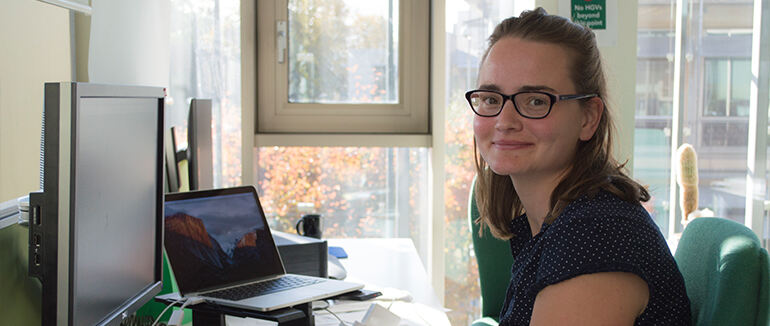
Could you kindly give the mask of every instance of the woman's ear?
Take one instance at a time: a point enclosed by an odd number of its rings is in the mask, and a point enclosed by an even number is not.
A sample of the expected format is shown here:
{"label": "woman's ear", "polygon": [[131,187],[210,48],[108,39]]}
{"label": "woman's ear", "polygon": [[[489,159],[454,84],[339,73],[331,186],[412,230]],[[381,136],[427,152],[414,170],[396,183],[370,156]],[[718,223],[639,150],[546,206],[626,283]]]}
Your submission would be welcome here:
{"label": "woman's ear", "polygon": [[590,99],[585,103],[582,111],[583,115],[582,123],[579,138],[582,141],[587,141],[592,138],[597,128],[603,114],[604,106],[602,99],[597,96]]}

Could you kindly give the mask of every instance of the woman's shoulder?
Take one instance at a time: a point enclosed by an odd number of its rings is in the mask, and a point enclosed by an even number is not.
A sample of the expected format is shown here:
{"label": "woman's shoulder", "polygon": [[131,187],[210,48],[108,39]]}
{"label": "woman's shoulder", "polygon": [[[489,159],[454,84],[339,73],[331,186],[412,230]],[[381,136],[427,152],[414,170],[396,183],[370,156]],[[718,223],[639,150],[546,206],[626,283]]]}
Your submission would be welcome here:
{"label": "woman's shoulder", "polygon": [[649,215],[640,202],[632,203],[622,199],[613,193],[604,190],[600,190],[596,193],[592,194],[585,194],[566,206],[561,215],[556,218],[553,224],[568,224],[577,223],[587,220],[591,221],[608,220],[616,220],[619,222],[648,224],[652,222]]}
{"label": "woman's shoulder", "polygon": [[627,202],[608,192],[600,192],[593,196],[584,196],[570,204],[554,222],[543,231],[540,244],[544,261],[554,262],[550,270],[543,270],[543,277],[554,282],[564,277],[596,272],[617,271],[630,272],[645,276],[647,263],[664,259],[670,259],[670,252],[662,235],[642,206]]}
{"label": "woman's shoulder", "polygon": [[550,226],[545,227],[547,232],[551,234],[556,238],[562,238],[567,235],[579,234],[583,237],[592,238],[590,237],[601,238],[606,242],[612,242],[612,239],[625,242],[631,238],[636,238],[640,236],[658,238],[660,232],[658,227],[644,208],[640,203],[630,203],[607,191],[600,191],[595,194],[588,194],[581,197],[569,204]]}

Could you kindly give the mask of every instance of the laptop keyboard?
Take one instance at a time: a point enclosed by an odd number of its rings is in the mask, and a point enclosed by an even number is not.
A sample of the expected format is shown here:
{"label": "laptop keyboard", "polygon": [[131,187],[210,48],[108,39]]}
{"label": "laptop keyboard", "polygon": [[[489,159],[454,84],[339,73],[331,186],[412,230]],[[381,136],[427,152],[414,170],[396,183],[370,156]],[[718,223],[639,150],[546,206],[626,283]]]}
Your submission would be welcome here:
{"label": "laptop keyboard", "polygon": [[206,296],[236,301],[257,296],[315,284],[325,281],[322,279],[315,279],[290,276],[284,276],[277,279],[255,283],[237,287],[230,288],[218,291],[207,293]]}

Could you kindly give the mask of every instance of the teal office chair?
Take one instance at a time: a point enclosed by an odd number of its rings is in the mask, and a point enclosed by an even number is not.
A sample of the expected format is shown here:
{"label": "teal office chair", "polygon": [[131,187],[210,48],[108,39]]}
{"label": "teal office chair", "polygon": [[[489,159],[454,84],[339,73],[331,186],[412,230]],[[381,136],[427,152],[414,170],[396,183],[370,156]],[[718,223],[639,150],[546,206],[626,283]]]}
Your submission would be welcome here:
{"label": "teal office chair", "polygon": [[511,267],[513,262],[509,243],[493,237],[489,230],[485,228],[483,236],[479,236],[479,225],[473,222],[480,216],[474,197],[475,187],[475,178],[472,184],[469,199],[469,219],[473,245],[479,272],[481,296],[481,309],[482,317],[474,321],[472,326],[498,326],[498,319],[510,280]]}
{"label": "teal office chair", "polygon": [[721,218],[696,218],[687,225],[683,232],[675,254],[675,259],[684,278],[688,296],[690,300],[693,325],[769,325],[770,320],[768,315],[770,288],[768,274],[770,270],[767,251],[763,249],[756,235],[748,228],[733,221]]}

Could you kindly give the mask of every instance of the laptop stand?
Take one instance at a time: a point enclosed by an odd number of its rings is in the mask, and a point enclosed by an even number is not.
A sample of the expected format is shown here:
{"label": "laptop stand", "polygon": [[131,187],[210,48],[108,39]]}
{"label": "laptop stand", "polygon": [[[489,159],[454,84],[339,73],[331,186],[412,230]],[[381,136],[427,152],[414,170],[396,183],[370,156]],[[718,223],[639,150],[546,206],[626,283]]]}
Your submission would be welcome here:
{"label": "laptop stand", "polygon": [[[268,312],[261,312],[250,310],[224,306],[213,303],[205,302],[185,307],[192,310],[192,326],[198,326],[202,325],[225,326],[225,315],[262,319],[277,322],[279,326],[314,326],[314,320],[311,303],[302,304],[294,307],[281,309]],[[176,302],[169,295],[155,296],[155,301],[168,305]],[[177,306],[181,306],[182,302],[174,304]]]}

